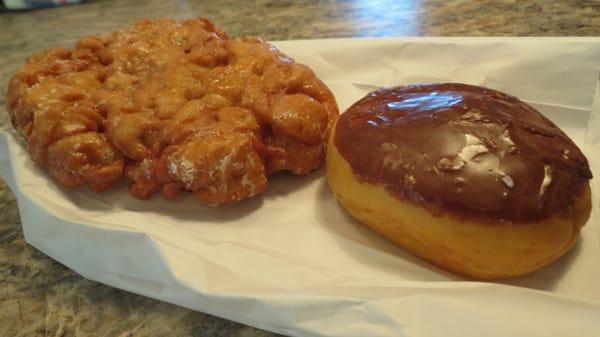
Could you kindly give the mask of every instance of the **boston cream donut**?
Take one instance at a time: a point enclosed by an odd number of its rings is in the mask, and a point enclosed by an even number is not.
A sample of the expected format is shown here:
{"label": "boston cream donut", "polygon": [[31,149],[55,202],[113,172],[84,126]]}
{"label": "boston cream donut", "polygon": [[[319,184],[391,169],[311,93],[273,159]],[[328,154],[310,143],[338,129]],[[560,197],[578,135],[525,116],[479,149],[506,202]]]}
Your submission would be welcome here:
{"label": "boston cream donut", "polygon": [[586,158],[574,143],[554,124],[533,108],[516,98],[491,89],[456,83],[410,85],[378,90],[361,99],[340,116],[331,135],[327,157],[327,175],[329,183],[340,203],[356,218],[390,240],[443,268],[479,279],[495,279],[525,274],[550,263],[572,248],[591,211],[591,196],[589,181],[592,177]]}

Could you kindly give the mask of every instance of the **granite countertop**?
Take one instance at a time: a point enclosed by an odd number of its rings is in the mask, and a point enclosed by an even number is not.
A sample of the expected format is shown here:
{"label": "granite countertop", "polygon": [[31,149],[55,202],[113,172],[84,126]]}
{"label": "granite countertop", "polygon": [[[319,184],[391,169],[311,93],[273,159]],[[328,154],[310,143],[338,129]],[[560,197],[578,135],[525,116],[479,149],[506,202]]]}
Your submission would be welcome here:
{"label": "granite countertop", "polygon": [[[134,22],[143,17],[180,17],[207,16],[232,36],[259,35],[269,40],[379,36],[428,36],[545,35],[600,36],[600,0],[566,0],[558,2],[542,0],[404,0],[264,1],[206,0],[202,1],[128,0],[108,1],[96,0],[78,5],[26,12],[0,12],[0,126],[9,123],[5,108],[5,93],[8,79],[30,54],[55,45],[70,46],[80,36],[110,31]],[[85,279],[25,244],[15,197],[0,177],[0,323],[0,336],[276,336],[271,333],[119,290]]]}

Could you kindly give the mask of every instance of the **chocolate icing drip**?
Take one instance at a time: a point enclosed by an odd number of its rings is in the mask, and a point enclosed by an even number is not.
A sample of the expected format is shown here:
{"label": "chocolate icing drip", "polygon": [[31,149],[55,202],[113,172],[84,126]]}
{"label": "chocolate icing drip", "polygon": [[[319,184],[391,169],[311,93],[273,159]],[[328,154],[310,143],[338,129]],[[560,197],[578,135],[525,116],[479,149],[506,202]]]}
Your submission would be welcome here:
{"label": "chocolate icing drip", "polygon": [[411,85],[381,89],[369,94],[349,108],[337,121],[334,143],[342,157],[349,163],[355,175],[365,181],[381,184],[396,197],[425,207],[435,214],[451,211],[455,215],[489,216],[511,221],[536,221],[567,210],[571,207],[592,175],[585,157],[571,139],[554,124],[529,105],[512,96],[490,89],[458,83]]}

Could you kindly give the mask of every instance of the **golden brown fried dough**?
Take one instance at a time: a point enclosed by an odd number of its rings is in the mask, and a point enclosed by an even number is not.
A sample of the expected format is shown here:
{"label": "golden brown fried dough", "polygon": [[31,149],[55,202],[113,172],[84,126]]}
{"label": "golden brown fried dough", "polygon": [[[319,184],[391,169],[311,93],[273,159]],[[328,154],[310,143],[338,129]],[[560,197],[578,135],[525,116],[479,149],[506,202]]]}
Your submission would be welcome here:
{"label": "golden brown fried dough", "polygon": [[361,99],[340,116],[332,133],[327,155],[327,174],[329,183],[339,201],[353,216],[385,237],[433,263],[446,269],[480,279],[495,279],[525,274],[551,263],[570,249],[576,241],[591,211],[591,196],[589,182],[592,176],[585,156],[564,132],[533,108],[516,98],[491,89],[456,83],[410,85],[378,90]]}
{"label": "golden brown fried dough", "polygon": [[184,190],[194,193],[205,203],[216,205],[234,202],[264,192],[269,174],[283,169],[303,176],[323,163],[326,138],[339,112],[333,95],[308,67],[298,64],[258,37],[231,39],[206,19],[180,21],[168,20],[142,21],[129,28],[109,34],[82,38],[73,49],[54,48],[33,56],[10,80],[7,96],[8,108],[13,125],[27,141],[33,159],[63,185],[70,187],[87,185],[96,191],[106,190],[123,176],[131,180],[130,193],[137,198],[147,198],[159,191],[167,198],[175,197]]}

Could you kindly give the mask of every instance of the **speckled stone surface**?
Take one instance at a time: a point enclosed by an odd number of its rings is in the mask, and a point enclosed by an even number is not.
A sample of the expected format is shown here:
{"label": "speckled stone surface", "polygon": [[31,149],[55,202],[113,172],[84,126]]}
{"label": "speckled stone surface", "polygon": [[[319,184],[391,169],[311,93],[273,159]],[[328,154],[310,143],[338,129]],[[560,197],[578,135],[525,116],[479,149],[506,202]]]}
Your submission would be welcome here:
{"label": "speckled stone surface", "polygon": [[[541,35],[600,36],[600,0],[566,0],[558,1],[536,0],[401,0],[267,1],[239,1],[231,0],[209,1],[122,0],[118,1],[88,1],[80,5],[29,12],[0,12],[0,126],[8,123],[4,95],[9,77],[30,54],[51,46],[69,46],[80,36],[114,30],[144,17],[181,17],[206,16],[233,36],[260,35],[269,40],[378,36],[515,35]],[[24,240],[15,199],[5,183],[0,178],[0,336],[275,336],[274,334],[122,291],[84,279],[26,244]]]}

